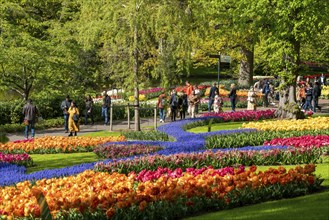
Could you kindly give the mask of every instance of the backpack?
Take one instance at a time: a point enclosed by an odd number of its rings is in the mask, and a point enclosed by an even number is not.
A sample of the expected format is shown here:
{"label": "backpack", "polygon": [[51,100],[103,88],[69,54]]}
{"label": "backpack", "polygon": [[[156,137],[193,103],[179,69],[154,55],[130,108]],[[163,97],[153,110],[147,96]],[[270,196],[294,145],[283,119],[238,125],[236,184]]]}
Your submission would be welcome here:
{"label": "backpack", "polygon": [[171,106],[178,106],[178,102],[177,97],[178,96],[174,95],[173,94],[171,102]]}
{"label": "backpack", "polygon": [[163,97],[161,99],[161,106],[164,107],[167,105],[167,99]]}
{"label": "backpack", "polygon": [[313,94],[312,88],[308,88],[306,91],[306,96],[312,96]]}
{"label": "backpack", "polygon": [[187,100],[188,99],[184,97],[183,100],[182,105],[184,106],[188,106]]}
{"label": "backpack", "polygon": [[269,93],[270,91],[269,85],[267,84],[265,84],[263,88],[263,89],[262,93],[265,94]]}
{"label": "backpack", "polygon": [[320,97],[321,95],[321,87],[319,85],[318,89],[317,94],[318,92],[317,96]]}

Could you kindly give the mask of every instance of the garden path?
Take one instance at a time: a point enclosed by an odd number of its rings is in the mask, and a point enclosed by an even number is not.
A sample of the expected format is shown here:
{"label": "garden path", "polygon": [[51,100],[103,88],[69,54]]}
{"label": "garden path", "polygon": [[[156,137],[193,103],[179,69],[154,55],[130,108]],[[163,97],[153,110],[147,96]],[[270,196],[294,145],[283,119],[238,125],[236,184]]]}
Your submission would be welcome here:
{"label": "garden path", "polygon": [[[97,124],[93,125],[81,125],[80,127],[81,131],[77,134],[80,135],[93,132],[109,130],[109,126],[106,126],[102,124]],[[36,137],[42,137],[46,135],[51,136],[64,136],[68,135],[64,133],[64,129],[62,128],[50,128],[52,129],[48,129],[40,131],[36,130]],[[113,124],[113,131],[121,131],[128,130],[128,128],[127,121],[114,121]],[[141,129],[151,129],[154,125],[154,123],[153,118],[144,118],[142,119],[141,120]],[[327,99],[321,99],[320,101],[319,99],[319,104],[322,108],[322,110],[320,114],[329,113],[329,100]],[[7,134],[8,137],[10,141],[22,140],[24,138],[24,134],[22,133],[15,133],[11,134]],[[131,121],[130,130],[134,130],[134,121]],[[260,110],[269,109],[267,108],[259,107],[256,109]],[[237,109],[237,111],[244,110],[246,109]],[[270,106],[270,108],[274,108],[277,106]],[[163,125],[158,122],[158,126]],[[168,121],[163,124],[168,124],[169,120]],[[191,117],[187,116],[187,120]]]}

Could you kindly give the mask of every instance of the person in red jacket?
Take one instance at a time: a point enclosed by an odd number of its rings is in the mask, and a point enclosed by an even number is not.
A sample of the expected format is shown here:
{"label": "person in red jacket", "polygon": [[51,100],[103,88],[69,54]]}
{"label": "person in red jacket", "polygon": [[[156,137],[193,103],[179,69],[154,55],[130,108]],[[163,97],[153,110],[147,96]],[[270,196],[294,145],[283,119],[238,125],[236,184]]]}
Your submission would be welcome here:
{"label": "person in red jacket", "polygon": [[[186,97],[190,97],[190,96],[194,90],[193,85],[192,87],[192,83],[191,85],[187,80],[186,83],[186,88],[187,86],[185,94],[188,96]],[[187,113],[190,114],[191,114],[190,109],[191,111],[190,106],[188,102],[188,106]]]}

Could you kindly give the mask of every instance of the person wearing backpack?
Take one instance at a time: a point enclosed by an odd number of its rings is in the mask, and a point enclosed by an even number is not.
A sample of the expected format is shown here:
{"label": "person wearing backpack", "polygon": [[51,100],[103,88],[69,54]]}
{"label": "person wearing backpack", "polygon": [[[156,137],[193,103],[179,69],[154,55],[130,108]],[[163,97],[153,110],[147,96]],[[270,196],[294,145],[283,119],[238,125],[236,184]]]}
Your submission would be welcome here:
{"label": "person wearing backpack", "polygon": [[31,133],[33,139],[35,135],[35,123],[36,123],[39,112],[38,108],[34,105],[33,104],[31,99],[28,99],[26,105],[24,105],[23,110],[22,112],[24,116],[25,132],[25,139],[28,139],[29,129],[31,129]]}
{"label": "person wearing backpack", "polygon": [[309,83],[308,85],[307,83],[306,94],[306,101],[303,107],[303,108],[305,111],[309,109],[309,110],[313,110],[312,104],[313,94],[313,88],[311,83]]}
{"label": "person wearing backpack", "polygon": [[67,95],[64,101],[62,101],[61,106],[62,112],[63,110],[64,120],[64,125],[65,133],[68,133],[69,130],[68,125],[69,116],[68,109],[69,109],[71,105],[71,101],[69,96]]}
{"label": "person wearing backpack", "polygon": [[189,102],[191,110],[191,118],[195,118],[196,117],[196,113],[195,110],[198,105],[199,105],[200,101],[199,96],[195,94],[195,91],[193,91],[191,95],[190,95],[188,99],[189,99]]}
{"label": "person wearing backpack", "polygon": [[263,103],[264,101],[263,105],[264,107],[268,107],[269,105],[268,97],[270,92],[270,86],[268,81],[264,84],[262,92],[263,96]]}
{"label": "person wearing backpack", "polygon": [[185,119],[186,112],[188,109],[188,101],[187,94],[183,93],[179,98],[179,104],[178,102],[179,106],[180,118],[183,119]]}
{"label": "person wearing backpack", "polygon": [[165,121],[165,112],[166,114],[165,110],[167,107],[167,98],[165,93],[162,93],[158,98],[157,107],[159,108],[160,118],[160,123],[166,122]]}
{"label": "person wearing backpack", "polygon": [[171,121],[176,121],[176,117],[178,105],[178,98],[177,93],[174,89],[172,92],[172,94],[170,100],[171,116]]}
{"label": "person wearing backpack", "polygon": [[316,81],[313,89],[313,111],[316,112],[316,108],[318,108],[320,111],[321,113],[321,108],[318,104],[319,97],[321,96],[321,86],[320,86],[318,81]]}

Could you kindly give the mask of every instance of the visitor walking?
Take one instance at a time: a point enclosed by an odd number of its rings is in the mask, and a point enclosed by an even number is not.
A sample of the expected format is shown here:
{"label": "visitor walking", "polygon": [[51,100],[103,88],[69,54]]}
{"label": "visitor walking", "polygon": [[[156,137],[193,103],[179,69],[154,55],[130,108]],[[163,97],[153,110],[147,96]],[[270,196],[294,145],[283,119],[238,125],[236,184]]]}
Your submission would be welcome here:
{"label": "visitor walking", "polygon": [[[193,90],[194,90],[194,86],[193,88],[192,84],[190,84],[187,80],[185,84],[186,84],[186,93],[187,97],[191,95]],[[190,109],[188,107],[187,111],[189,115],[190,113]]]}
{"label": "visitor walking", "polygon": [[[200,90],[196,84],[194,87],[195,96],[196,95],[200,98],[201,95]],[[195,108],[195,113],[198,114],[198,104]],[[189,96],[187,94],[187,100]],[[191,106],[189,104],[188,102],[188,106]]]}
{"label": "visitor walking", "polygon": [[167,98],[165,93],[163,93],[159,95],[157,103],[157,107],[159,108],[160,119],[160,123],[166,122],[165,121],[165,116],[166,112],[165,110],[167,107]]}
{"label": "visitor walking", "polygon": [[29,130],[31,130],[31,133],[33,139],[35,136],[35,125],[37,118],[37,117],[39,114],[38,108],[34,105],[33,104],[31,99],[28,99],[26,104],[24,105],[23,110],[22,112],[24,116],[25,132],[25,139],[28,139],[29,134]]}
{"label": "visitor walking", "polygon": [[209,96],[208,107],[208,112],[211,112],[211,109],[214,102],[214,98],[217,90],[217,94],[219,94],[219,90],[216,83],[217,82],[213,83],[213,85],[210,90],[209,94],[208,98]]}
{"label": "visitor walking", "polygon": [[191,111],[191,118],[195,118],[196,116],[195,108],[199,105],[200,100],[198,95],[196,95],[194,91],[193,91],[191,95],[189,96],[189,100]]}
{"label": "visitor walking", "polygon": [[103,99],[102,112],[101,114],[105,121],[104,120],[104,125],[107,125],[109,121],[109,118],[108,111],[111,105],[111,100],[110,96],[108,96],[107,92],[104,92],[104,96],[105,95]]}
{"label": "visitor walking", "polygon": [[316,112],[316,108],[318,108],[320,111],[321,113],[321,108],[318,104],[319,98],[321,95],[321,85],[320,87],[319,82],[316,81],[313,89],[313,111]]}
{"label": "visitor walking", "polygon": [[248,90],[248,95],[247,102],[248,100],[247,110],[251,110],[255,111],[256,109],[257,104],[255,103],[257,103],[256,96],[256,91],[255,93],[254,88],[255,87],[251,86],[249,92]]}
{"label": "visitor walking", "polygon": [[325,86],[326,84],[326,76],[322,73],[319,80],[321,85],[321,86]]}
{"label": "visitor walking", "polygon": [[269,105],[268,97],[270,92],[270,86],[268,81],[264,84],[262,92],[263,96],[263,105],[264,107],[268,107]]}
{"label": "visitor walking", "polygon": [[88,118],[91,118],[92,125],[94,124],[93,109],[93,107],[94,103],[92,97],[91,99],[91,95],[90,94],[87,98],[86,96],[85,103],[85,108],[86,106],[85,113],[85,123],[83,124],[87,125],[88,123]]}
{"label": "visitor walking", "polygon": [[214,104],[214,112],[217,113],[223,112],[222,107],[223,101],[221,97],[220,96],[217,91],[215,91]]}
{"label": "visitor walking", "polygon": [[70,108],[71,102],[70,97],[67,95],[65,99],[61,104],[61,108],[63,112],[64,118],[64,125],[65,133],[68,133],[69,129],[68,128],[68,122],[69,116],[68,109]]}
{"label": "visitor walking", "polygon": [[308,85],[307,83],[306,94],[306,101],[303,107],[303,108],[305,111],[307,110],[311,110],[312,112],[313,108],[312,106],[313,92],[313,88],[311,83],[309,83]]}
{"label": "visitor walking", "polygon": [[231,106],[233,112],[235,112],[237,98],[236,87],[234,83],[232,83],[230,87],[231,87],[228,97],[230,98]]}
{"label": "visitor walking", "polygon": [[73,132],[75,137],[76,135],[77,137],[77,133],[79,130],[79,109],[77,107],[75,102],[73,101],[72,100],[70,108],[68,109],[69,117],[69,128],[70,134],[67,136],[73,136]]}
{"label": "visitor walking", "polygon": [[178,103],[179,107],[180,119],[185,119],[186,112],[188,109],[188,101],[187,94],[184,93],[180,95]]}
{"label": "visitor walking", "polygon": [[178,106],[178,99],[176,90],[173,90],[171,96],[170,100],[171,116],[171,121],[176,121],[177,110]]}

